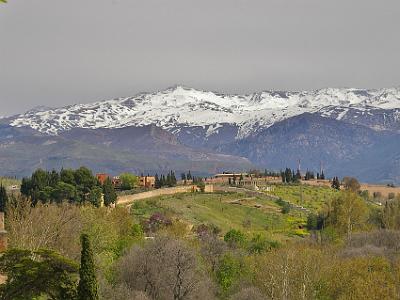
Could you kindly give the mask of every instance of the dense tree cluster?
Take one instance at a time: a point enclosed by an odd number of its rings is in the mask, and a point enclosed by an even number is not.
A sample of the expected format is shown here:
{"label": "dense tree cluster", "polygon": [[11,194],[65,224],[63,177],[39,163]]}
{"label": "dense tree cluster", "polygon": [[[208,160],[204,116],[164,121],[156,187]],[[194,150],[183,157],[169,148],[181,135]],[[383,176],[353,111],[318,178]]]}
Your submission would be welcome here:
{"label": "dense tree cluster", "polygon": [[174,172],[172,171],[170,171],[166,176],[163,174],[159,176],[157,173],[155,176],[155,188],[170,187],[176,186],[177,182],[177,180]]}
{"label": "dense tree cluster", "polygon": [[186,173],[181,173],[181,180],[185,181],[186,180],[192,180],[193,178],[193,177],[190,170]]}
{"label": "dense tree cluster", "polygon": [[96,177],[92,173],[90,170],[84,167],[81,167],[77,170],[67,169],[63,169],[59,172],[54,170],[50,172],[39,169],[34,172],[30,178],[23,178],[21,186],[21,193],[32,201],[33,205],[35,205],[39,202],[46,203],[55,202],[59,203],[65,200],[74,203],[81,203],[88,202],[96,206],[101,206],[102,188]]}
{"label": "dense tree cluster", "polygon": [[281,173],[282,182],[285,183],[294,183],[298,182],[301,178],[301,175],[299,170],[295,171],[294,169],[286,168],[284,172],[283,170]]}

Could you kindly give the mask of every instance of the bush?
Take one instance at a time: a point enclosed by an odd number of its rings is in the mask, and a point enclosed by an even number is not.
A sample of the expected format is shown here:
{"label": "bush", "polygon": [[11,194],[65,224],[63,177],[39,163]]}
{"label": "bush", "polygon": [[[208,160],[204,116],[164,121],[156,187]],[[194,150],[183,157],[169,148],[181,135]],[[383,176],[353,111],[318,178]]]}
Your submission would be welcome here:
{"label": "bush", "polygon": [[290,204],[285,202],[286,203],[282,206],[281,211],[283,214],[288,214],[290,212],[291,208]]}
{"label": "bush", "polygon": [[224,237],[224,241],[232,248],[243,247],[245,243],[245,238],[244,234],[241,231],[233,229],[226,233]]}
{"label": "bush", "polygon": [[278,242],[268,240],[266,237],[261,235],[262,234],[258,234],[253,237],[249,243],[249,252],[252,254],[260,254],[267,251],[271,250],[273,248],[277,248],[279,244],[278,243]]}
{"label": "bush", "polygon": [[242,272],[241,264],[239,260],[231,254],[227,253],[222,258],[219,264],[216,274],[217,280],[223,291],[226,292],[232,287],[235,282],[239,279]]}

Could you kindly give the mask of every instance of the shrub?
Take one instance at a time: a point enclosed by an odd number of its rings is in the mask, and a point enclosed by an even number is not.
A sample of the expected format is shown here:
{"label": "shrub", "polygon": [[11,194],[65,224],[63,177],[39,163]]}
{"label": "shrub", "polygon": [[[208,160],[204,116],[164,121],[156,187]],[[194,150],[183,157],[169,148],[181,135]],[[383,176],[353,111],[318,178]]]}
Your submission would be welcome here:
{"label": "shrub", "polygon": [[224,237],[224,241],[232,248],[235,248],[244,246],[245,242],[245,238],[244,234],[240,231],[238,230],[232,229],[226,233]]}

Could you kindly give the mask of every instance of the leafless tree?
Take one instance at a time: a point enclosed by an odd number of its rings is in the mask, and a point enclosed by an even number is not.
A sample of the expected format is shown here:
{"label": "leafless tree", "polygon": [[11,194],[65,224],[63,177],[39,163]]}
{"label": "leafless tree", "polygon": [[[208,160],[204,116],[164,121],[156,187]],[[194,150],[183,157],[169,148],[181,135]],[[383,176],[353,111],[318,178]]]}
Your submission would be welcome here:
{"label": "leafless tree", "polygon": [[200,251],[203,258],[206,263],[210,266],[211,272],[215,272],[217,268],[219,260],[224,254],[227,250],[227,246],[225,242],[213,234],[206,234],[201,236],[200,241],[201,239],[201,247]]}
{"label": "leafless tree", "polygon": [[269,299],[262,294],[260,290],[254,287],[246,287],[248,288],[244,288],[232,296],[231,295],[230,300],[264,300]]}
{"label": "leafless tree", "polygon": [[26,249],[34,251],[43,248],[48,248],[56,250],[62,254],[75,259],[79,256],[80,251],[79,242],[79,236],[81,229],[80,214],[79,207],[67,204],[58,205],[54,204],[45,205],[39,203],[36,207],[32,207],[30,201],[20,199],[8,205],[7,210],[6,225],[8,233],[10,247]]}
{"label": "leafless tree", "polygon": [[143,248],[139,247],[135,247],[124,256],[119,263],[118,267],[119,277],[119,282],[126,284],[132,290],[143,291],[153,299],[172,299],[176,300],[193,299],[212,299],[212,294],[210,294],[210,285],[207,279],[198,268],[196,257],[191,249],[186,246],[183,242],[164,237],[147,243]]}

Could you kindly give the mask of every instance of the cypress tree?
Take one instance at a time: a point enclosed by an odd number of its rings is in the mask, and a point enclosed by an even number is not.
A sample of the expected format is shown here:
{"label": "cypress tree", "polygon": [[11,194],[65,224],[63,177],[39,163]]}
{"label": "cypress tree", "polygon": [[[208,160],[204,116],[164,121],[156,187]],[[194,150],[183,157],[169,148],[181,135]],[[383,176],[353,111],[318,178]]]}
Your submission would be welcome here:
{"label": "cypress tree", "polygon": [[157,189],[161,188],[160,180],[157,173],[156,175],[155,173],[155,182],[154,187]]}
{"label": "cypress tree", "polygon": [[175,177],[175,172],[171,171],[171,177],[172,185],[175,186],[176,186],[177,182],[176,175]]}
{"label": "cypress tree", "polygon": [[82,250],[81,253],[81,263],[79,272],[80,278],[78,289],[78,300],[99,300],[98,291],[98,285],[95,273],[95,269],[93,255],[89,238],[87,234],[82,234],[81,237]]}
{"label": "cypress tree", "polygon": [[111,179],[108,177],[105,181],[103,187],[104,201],[104,205],[107,206],[107,207],[116,202],[117,198],[117,195],[113,186],[112,183]]}
{"label": "cypress tree", "polygon": [[6,207],[8,200],[8,196],[5,188],[1,183],[0,188],[0,212],[5,212]]}

